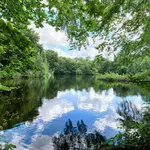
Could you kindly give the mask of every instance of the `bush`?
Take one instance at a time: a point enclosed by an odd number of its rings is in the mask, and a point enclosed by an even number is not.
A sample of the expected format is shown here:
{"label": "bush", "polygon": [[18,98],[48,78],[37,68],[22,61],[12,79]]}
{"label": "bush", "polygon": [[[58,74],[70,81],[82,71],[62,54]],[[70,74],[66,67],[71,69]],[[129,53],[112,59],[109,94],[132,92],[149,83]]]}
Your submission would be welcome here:
{"label": "bush", "polygon": [[128,81],[128,75],[120,75],[116,73],[104,73],[106,74],[101,75],[103,74],[98,75],[98,79],[100,79],[110,81]]}
{"label": "bush", "polygon": [[136,80],[141,81],[150,81],[150,71],[148,70],[145,71],[137,73],[134,75],[133,75],[131,79],[134,81],[138,81]]}

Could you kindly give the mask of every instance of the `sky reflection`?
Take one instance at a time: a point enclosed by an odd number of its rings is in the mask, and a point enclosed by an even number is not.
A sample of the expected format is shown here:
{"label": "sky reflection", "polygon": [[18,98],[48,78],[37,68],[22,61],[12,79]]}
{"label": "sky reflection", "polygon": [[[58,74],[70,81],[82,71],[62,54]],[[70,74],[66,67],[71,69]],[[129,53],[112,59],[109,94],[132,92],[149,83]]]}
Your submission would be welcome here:
{"label": "sky reflection", "polygon": [[82,118],[87,125],[89,132],[95,130],[95,129],[99,131],[104,134],[108,138],[113,136],[118,132],[118,128],[120,124],[117,120],[120,117],[116,111],[118,104],[125,100],[132,101],[138,109],[142,108],[143,101],[141,95],[128,95],[124,98],[117,96],[113,88],[110,88],[106,90],[102,90],[97,92],[92,87],[87,90],[76,90],[72,89],[63,91],[58,91],[57,95],[54,99],[50,99],[42,98],[42,105],[38,109],[38,114],[33,120],[29,122],[27,121],[13,128],[2,131],[0,133],[6,137],[7,141],[11,142],[17,146],[17,150],[31,149],[40,149],[38,150],[47,149],[53,149],[53,146],[51,140],[52,135],[62,132],[66,121],[70,118],[74,124],[75,123]]}

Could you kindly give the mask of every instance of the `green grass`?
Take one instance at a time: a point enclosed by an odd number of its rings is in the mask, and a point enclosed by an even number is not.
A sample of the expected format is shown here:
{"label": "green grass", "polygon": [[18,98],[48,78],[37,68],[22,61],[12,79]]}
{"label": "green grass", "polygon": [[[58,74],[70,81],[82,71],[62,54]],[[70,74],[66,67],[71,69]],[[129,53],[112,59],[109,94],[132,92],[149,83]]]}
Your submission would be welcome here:
{"label": "green grass", "polygon": [[131,77],[131,80],[136,81],[150,81],[150,71],[147,70],[142,72],[137,73]]}
{"label": "green grass", "polygon": [[109,81],[113,81],[111,82],[116,81],[129,81],[128,75],[120,75],[116,73],[106,73],[104,74],[100,74],[96,77],[99,79]]}
{"label": "green grass", "polygon": [[96,78],[102,80],[104,80],[112,82],[118,82],[116,81],[122,82],[120,81],[125,82],[150,82],[150,71],[146,70],[148,71],[139,72],[134,75],[125,74],[121,75],[120,75],[116,73],[110,73],[100,74],[96,75]]}

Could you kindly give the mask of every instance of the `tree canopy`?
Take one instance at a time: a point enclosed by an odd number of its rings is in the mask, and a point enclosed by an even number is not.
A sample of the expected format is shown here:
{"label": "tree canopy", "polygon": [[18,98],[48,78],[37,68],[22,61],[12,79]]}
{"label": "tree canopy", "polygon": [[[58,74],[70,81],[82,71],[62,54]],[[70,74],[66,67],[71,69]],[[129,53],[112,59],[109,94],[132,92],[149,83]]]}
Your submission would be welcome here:
{"label": "tree canopy", "polygon": [[[32,22],[38,27],[42,27],[43,23],[47,23],[51,25],[56,27],[56,30],[64,30],[68,35],[72,48],[80,48],[88,43],[87,37],[96,37],[100,38],[103,42],[96,47],[101,51],[106,50],[112,52],[116,51],[119,47],[122,50],[121,55],[140,56],[144,54],[145,57],[150,51],[149,39],[150,27],[150,0],[58,0],[47,0],[43,1],[35,0],[30,1],[28,0],[25,1],[21,0],[13,0],[9,1],[3,0],[0,3],[1,14],[0,12],[1,18],[13,23],[17,28],[26,27]],[[134,38],[138,38],[135,41]]]}

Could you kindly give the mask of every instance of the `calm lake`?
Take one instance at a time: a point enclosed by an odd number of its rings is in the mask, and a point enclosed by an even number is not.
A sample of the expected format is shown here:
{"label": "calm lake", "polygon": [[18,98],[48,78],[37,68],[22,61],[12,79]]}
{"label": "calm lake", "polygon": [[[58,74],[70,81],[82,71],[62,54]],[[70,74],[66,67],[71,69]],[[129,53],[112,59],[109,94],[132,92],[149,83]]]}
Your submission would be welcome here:
{"label": "calm lake", "polygon": [[[0,92],[0,125],[4,127],[4,129],[0,131],[0,134],[4,136],[0,141],[7,141],[12,143],[16,145],[18,150],[25,150],[29,149],[34,150],[46,150],[48,149],[53,150],[52,137],[63,132],[66,122],[69,118],[71,120],[73,125],[76,125],[77,121],[83,120],[87,127],[87,132],[92,132],[96,130],[98,131],[108,139],[112,137],[118,133],[118,131],[124,130],[119,128],[120,124],[120,119],[125,118],[128,114],[131,118],[135,116],[135,112],[142,111],[143,107],[147,105],[150,100],[150,86],[143,85],[129,84],[113,83],[103,82],[98,80],[91,76],[56,76],[55,78],[47,80],[38,78],[34,79],[15,79],[7,81],[1,81],[2,84],[10,86],[17,87],[18,88],[10,92]],[[129,112],[121,116],[122,112]],[[122,105],[123,102],[126,105]]]}

